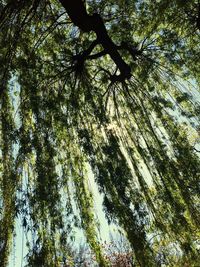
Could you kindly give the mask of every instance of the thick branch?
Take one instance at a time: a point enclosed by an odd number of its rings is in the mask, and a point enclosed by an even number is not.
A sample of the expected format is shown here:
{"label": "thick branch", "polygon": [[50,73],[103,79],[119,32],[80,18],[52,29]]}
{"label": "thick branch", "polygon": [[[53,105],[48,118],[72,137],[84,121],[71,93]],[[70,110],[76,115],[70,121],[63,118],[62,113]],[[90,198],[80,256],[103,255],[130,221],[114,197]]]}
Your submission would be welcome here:
{"label": "thick branch", "polygon": [[121,81],[131,77],[131,70],[130,68],[122,58],[118,51],[116,46],[111,39],[108,34],[103,21],[100,15],[98,14],[88,15],[82,0],[59,0],[63,6],[66,10],[70,18],[75,25],[79,27],[82,31],[87,32],[94,31],[96,34],[98,43],[102,45],[105,51],[105,53],[109,54],[112,59],[120,70],[120,75],[115,75],[115,80],[119,80]]}
{"label": "thick branch", "polygon": [[83,0],[59,0],[67,12],[69,16],[73,23],[83,31],[86,32],[90,32],[91,30],[95,30],[93,28],[94,25],[91,24],[91,16],[88,15],[86,11],[86,9],[84,5]]}
{"label": "thick branch", "polygon": [[[81,54],[74,57],[76,58],[81,57],[83,60],[88,59],[96,59],[101,57],[109,53],[105,50],[103,50],[95,54],[90,55],[94,47],[98,44],[98,40],[96,40],[92,42],[88,49],[84,50],[85,51]],[[118,50],[127,50],[132,57],[134,61],[135,60],[136,60],[138,55],[141,55],[142,53],[142,51],[137,49],[137,48],[123,41],[121,44],[122,45],[116,46],[117,51]]]}

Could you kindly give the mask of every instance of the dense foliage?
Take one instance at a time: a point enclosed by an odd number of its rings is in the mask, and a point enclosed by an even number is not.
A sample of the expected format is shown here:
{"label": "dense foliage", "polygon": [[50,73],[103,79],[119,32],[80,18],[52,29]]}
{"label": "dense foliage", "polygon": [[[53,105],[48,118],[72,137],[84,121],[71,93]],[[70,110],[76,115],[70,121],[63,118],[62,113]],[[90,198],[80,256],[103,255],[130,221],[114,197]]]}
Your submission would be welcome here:
{"label": "dense foliage", "polygon": [[27,262],[27,266],[43,266],[47,267],[60,266],[63,257],[69,256],[68,239],[73,235],[72,231],[73,225],[82,228],[100,266],[108,266],[98,238],[98,224],[95,214],[90,182],[91,171],[99,190],[104,196],[103,208],[109,222],[114,222],[123,228],[134,252],[132,266],[180,266],[184,263],[194,267],[199,262],[200,222],[200,179],[199,139],[200,95],[198,89],[200,63],[199,59],[200,3],[196,0],[185,1],[177,0],[148,1],[138,0],[99,1],[87,0],[86,6],[88,14],[98,13],[102,18],[107,31],[121,58],[131,68],[131,78],[117,79],[120,73],[117,65],[101,43],[95,43],[96,36],[94,31],[84,32],[71,21],[63,5],[58,0],[1,0],[0,5],[0,103],[1,107],[0,148],[0,266],[6,267],[15,231],[15,221],[17,217],[23,218],[23,228],[29,236]]}

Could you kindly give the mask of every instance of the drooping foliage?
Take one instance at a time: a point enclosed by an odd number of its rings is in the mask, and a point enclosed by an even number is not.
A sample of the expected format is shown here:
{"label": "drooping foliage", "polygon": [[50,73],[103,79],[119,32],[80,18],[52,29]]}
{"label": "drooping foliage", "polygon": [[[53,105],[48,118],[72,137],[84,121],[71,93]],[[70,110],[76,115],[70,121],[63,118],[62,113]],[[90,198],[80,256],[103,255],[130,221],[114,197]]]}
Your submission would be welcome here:
{"label": "drooping foliage", "polygon": [[85,8],[88,14],[100,14],[107,32],[122,59],[131,68],[131,77],[121,79],[122,72],[103,42],[97,42],[95,31],[85,32],[74,24],[61,1],[50,0],[12,1],[0,1],[0,77],[1,81],[0,94],[1,115],[0,142],[1,155],[0,169],[0,266],[7,266],[11,245],[15,231],[15,221],[18,217],[22,218],[24,230],[29,236],[27,262],[27,266],[60,266],[61,259],[70,253],[67,245],[74,226],[83,229],[88,243],[95,253],[100,266],[107,266],[98,237],[98,224],[95,213],[90,183],[90,178],[92,174],[99,191],[104,197],[103,208],[109,222],[114,222],[123,228],[134,252],[133,266],[181,266],[183,262],[193,267],[199,261],[200,223],[200,178],[199,141],[200,94],[198,90],[200,63],[199,58],[200,4],[197,0],[183,1],[176,0],[148,1],[131,0],[113,1],[86,1]]}

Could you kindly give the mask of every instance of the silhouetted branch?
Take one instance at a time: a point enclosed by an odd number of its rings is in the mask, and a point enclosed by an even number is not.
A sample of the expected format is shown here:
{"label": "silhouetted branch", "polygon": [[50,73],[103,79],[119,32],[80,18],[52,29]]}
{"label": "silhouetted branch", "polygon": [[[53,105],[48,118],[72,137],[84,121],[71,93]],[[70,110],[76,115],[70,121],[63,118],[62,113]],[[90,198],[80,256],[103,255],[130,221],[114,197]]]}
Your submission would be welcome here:
{"label": "silhouetted branch", "polygon": [[96,34],[98,43],[102,45],[107,54],[109,54],[112,59],[120,70],[120,75],[115,75],[114,79],[119,81],[123,80],[128,79],[131,77],[131,69],[129,65],[124,61],[119,53],[117,48],[116,46],[111,39],[108,34],[103,21],[100,15],[96,13],[92,15],[88,15],[86,9],[82,0],[66,1],[68,0],[60,0],[61,3],[66,10],[70,18],[75,25],[79,27],[82,31],[87,32],[94,31]]}

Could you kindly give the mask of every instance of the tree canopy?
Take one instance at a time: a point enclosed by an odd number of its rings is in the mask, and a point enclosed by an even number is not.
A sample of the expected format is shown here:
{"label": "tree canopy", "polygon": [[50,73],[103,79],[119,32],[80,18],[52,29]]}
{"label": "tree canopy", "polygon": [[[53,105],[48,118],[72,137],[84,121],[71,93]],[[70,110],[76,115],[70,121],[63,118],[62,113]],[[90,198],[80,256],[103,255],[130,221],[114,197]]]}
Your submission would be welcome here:
{"label": "tree canopy", "polygon": [[104,197],[103,208],[108,222],[114,222],[123,228],[134,252],[133,266],[181,266],[185,264],[198,267],[200,238],[200,154],[199,140],[200,96],[199,87],[200,55],[199,44],[200,22],[200,3],[196,0],[158,0],[154,1],[146,0],[90,0],[86,1],[78,0],[69,1],[65,0],[1,0],[0,5],[0,107],[1,124],[0,134],[0,266],[7,266],[12,243],[15,236],[15,220],[20,216],[23,220],[24,231],[32,237],[28,244],[27,266],[43,266],[47,267],[60,266],[63,257],[68,255],[68,240],[72,235],[73,225],[83,229],[88,243],[93,251],[100,266],[110,266],[103,255],[98,236],[98,222],[95,215],[92,192],[89,181],[92,172],[99,191]]}

